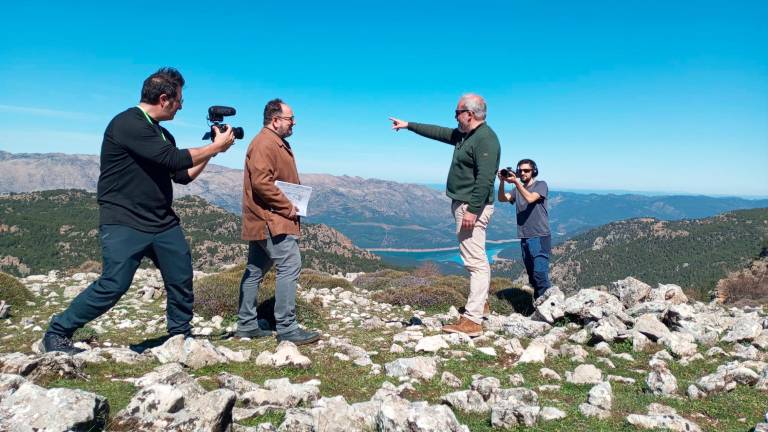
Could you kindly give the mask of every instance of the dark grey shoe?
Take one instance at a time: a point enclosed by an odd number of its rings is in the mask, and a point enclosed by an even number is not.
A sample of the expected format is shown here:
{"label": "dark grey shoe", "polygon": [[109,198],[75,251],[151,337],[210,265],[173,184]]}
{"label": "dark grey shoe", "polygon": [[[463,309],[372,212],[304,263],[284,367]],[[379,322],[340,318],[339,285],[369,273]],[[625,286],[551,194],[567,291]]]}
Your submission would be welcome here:
{"label": "dark grey shoe", "polygon": [[46,353],[51,352],[62,352],[70,355],[74,355],[86,350],[74,346],[72,340],[66,337],[51,333],[45,333],[43,340],[43,348]]}
{"label": "dark grey shoe", "polygon": [[273,334],[271,330],[266,330],[259,328],[251,330],[238,330],[234,333],[233,337],[244,338],[249,338],[253,339],[256,338],[260,338],[270,336]]}
{"label": "dark grey shoe", "polygon": [[315,342],[319,340],[321,336],[319,333],[315,332],[308,331],[298,328],[294,330],[287,333],[282,334],[278,334],[276,338],[278,342],[286,341],[290,341],[296,345],[300,345],[309,344]]}

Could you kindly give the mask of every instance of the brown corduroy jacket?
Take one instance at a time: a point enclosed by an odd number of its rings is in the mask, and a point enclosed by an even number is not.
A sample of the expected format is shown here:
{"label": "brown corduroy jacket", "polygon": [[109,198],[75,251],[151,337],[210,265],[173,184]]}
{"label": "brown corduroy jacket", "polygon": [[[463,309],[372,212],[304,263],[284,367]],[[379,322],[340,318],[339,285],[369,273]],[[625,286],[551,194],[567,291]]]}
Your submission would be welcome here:
{"label": "brown corduroy jacket", "polygon": [[293,153],[288,143],[269,128],[263,128],[250,143],[246,154],[244,172],[242,212],[242,240],[265,240],[269,235],[274,236],[285,234],[300,235],[300,221],[287,219],[293,205],[275,184],[276,180],[297,184],[300,182]]}

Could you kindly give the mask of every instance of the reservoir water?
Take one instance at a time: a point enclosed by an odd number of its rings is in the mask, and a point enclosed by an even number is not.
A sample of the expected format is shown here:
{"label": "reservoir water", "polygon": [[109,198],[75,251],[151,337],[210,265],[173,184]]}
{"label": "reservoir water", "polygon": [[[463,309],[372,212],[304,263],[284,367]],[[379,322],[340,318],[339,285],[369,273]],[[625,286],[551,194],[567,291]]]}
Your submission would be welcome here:
{"label": "reservoir water", "polygon": [[[459,253],[458,247],[454,249],[439,251],[374,251],[374,253],[380,256],[386,261],[398,264],[417,263],[425,261],[433,261],[441,263],[455,263],[461,265],[462,263]],[[490,263],[492,263],[498,253],[503,250],[509,248],[518,248],[519,240],[509,241],[511,242],[487,244],[486,251]]]}

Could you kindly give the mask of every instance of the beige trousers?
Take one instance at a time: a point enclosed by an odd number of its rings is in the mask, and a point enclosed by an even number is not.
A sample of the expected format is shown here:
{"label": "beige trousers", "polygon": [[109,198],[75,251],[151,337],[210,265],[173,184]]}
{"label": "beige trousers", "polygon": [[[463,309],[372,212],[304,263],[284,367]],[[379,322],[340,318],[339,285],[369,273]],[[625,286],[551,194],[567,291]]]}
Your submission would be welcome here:
{"label": "beige trousers", "polygon": [[461,230],[461,223],[468,205],[454,200],[452,209],[456,223],[456,231],[459,242],[460,255],[465,267],[470,272],[470,290],[465,309],[464,317],[478,324],[482,323],[484,305],[488,297],[490,284],[490,267],[486,252],[486,233],[494,208],[492,204],[485,205],[472,230]]}

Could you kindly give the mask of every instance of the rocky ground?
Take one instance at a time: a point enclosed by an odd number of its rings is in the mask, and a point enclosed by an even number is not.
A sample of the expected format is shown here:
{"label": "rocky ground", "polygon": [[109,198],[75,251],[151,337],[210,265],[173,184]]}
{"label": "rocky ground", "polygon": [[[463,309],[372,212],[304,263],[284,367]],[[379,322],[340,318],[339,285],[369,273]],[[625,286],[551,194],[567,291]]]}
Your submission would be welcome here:
{"label": "rocky ground", "polygon": [[221,334],[233,328],[231,318],[194,319],[196,339],[173,338],[151,349],[148,341],[163,335],[165,329],[163,284],[157,271],[141,269],[132,288],[116,307],[76,335],[86,352],[73,357],[59,354],[39,354],[39,341],[51,315],[59,311],[97,275],[91,274],[29,276],[21,281],[36,297],[25,312],[11,310],[0,323],[0,430],[27,431],[37,430],[270,431],[396,431],[535,430],[604,431],[645,429],[687,431],[768,430],[768,319],[764,308],[727,308],[714,303],[689,302],[680,288],[673,285],[650,286],[632,278],[617,281],[605,290],[585,289],[568,298],[553,289],[533,316],[492,314],[485,323],[485,334],[475,339],[440,333],[441,324],[456,319],[459,311],[421,311],[374,302],[367,290],[338,288],[329,276],[327,286],[299,292],[307,300],[323,306],[322,342],[300,349],[289,343],[277,345],[274,339],[221,339]]}

